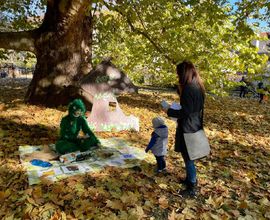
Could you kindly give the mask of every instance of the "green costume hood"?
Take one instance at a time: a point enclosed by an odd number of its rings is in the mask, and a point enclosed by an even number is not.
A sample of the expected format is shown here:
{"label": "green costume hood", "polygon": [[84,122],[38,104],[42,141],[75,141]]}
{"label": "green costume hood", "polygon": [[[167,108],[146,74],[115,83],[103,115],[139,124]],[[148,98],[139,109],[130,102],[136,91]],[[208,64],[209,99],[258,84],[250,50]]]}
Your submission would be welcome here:
{"label": "green costume hood", "polygon": [[69,107],[68,110],[69,116],[70,116],[74,117],[74,113],[78,110],[81,110],[83,114],[82,116],[84,116],[86,111],[85,105],[84,104],[81,99],[77,99],[73,100],[73,101],[69,103]]}

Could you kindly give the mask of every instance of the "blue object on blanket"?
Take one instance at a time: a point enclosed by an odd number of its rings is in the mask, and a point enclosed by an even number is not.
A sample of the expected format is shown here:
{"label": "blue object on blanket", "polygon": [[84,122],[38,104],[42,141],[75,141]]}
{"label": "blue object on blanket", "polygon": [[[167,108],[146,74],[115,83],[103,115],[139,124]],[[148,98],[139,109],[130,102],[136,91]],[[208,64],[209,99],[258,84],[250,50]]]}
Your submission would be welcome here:
{"label": "blue object on blanket", "polygon": [[123,154],[123,157],[126,159],[130,159],[135,158],[133,154]]}
{"label": "blue object on blanket", "polygon": [[50,167],[53,165],[51,163],[37,159],[34,159],[30,161],[31,164],[36,166],[45,167]]}

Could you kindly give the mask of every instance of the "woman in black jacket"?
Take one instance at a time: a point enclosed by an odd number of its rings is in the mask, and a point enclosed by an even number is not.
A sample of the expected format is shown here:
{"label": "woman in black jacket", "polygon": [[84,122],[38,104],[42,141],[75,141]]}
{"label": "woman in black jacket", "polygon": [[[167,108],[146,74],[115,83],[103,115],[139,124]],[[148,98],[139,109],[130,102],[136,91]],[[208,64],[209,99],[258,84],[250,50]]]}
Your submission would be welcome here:
{"label": "woman in black jacket", "polygon": [[205,94],[205,89],[202,81],[200,77],[198,72],[195,67],[191,62],[185,61],[177,65],[176,71],[178,76],[179,82],[179,89],[180,103],[182,108],[179,110],[175,110],[170,108],[166,111],[168,116],[178,118],[177,122],[177,126],[175,138],[175,151],[181,153],[185,163],[186,178],[180,182],[186,185],[186,189],[179,192],[183,197],[189,196],[193,197],[196,195],[195,188],[197,184],[196,173],[196,168],[193,160],[189,159],[183,133],[194,133],[203,128],[203,114]]}

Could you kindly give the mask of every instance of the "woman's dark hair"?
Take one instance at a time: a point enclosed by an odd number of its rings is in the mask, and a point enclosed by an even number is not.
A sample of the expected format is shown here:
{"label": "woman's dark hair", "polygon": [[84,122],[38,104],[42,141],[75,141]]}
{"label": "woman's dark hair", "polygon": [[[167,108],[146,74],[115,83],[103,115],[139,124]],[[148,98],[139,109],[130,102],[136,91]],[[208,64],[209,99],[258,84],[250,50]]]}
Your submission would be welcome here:
{"label": "woman's dark hair", "polygon": [[188,84],[189,84],[193,81],[195,81],[200,87],[204,95],[205,93],[205,88],[204,86],[201,78],[193,63],[192,63],[189,61],[183,61],[183,62],[177,65],[176,70],[179,80],[179,84],[181,88],[181,90]]}

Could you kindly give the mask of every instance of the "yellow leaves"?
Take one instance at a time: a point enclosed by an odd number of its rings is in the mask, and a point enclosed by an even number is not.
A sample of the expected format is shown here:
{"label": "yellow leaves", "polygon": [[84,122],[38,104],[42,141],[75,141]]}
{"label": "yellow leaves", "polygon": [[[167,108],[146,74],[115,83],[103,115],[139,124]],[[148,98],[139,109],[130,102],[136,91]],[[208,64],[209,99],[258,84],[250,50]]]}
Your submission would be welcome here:
{"label": "yellow leaves", "polygon": [[145,215],[144,211],[142,207],[137,205],[135,208],[132,208],[128,210],[129,218],[127,219],[132,220],[139,220],[145,217]]}
{"label": "yellow leaves", "polygon": [[52,202],[57,205],[63,206],[64,204],[64,200],[60,199],[58,194],[50,194],[49,197]]}
{"label": "yellow leaves", "polygon": [[256,183],[256,177],[257,179],[256,173],[252,172],[254,171],[250,171],[246,173],[246,178],[248,181],[252,181],[252,182]]}
{"label": "yellow leaves", "polygon": [[124,204],[129,205],[134,205],[138,202],[140,195],[141,194],[130,192],[132,191],[127,191],[129,192],[124,192],[122,196],[121,195],[120,199]]}
{"label": "yellow leaves", "polygon": [[80,211],[82,210],[76,210],[76,209],[72,211],[75,217],[75,218],[80,219],[84,219],[84,216],[82,212]]}
{"label": "yellow leaves", "polygon": [[51,216],[50,220],[57,220],[61,219],[62,220],[66,220],[67,218],[66,214],[63,212],[59,213],[61,212],[55,212],[53,216]]}
{"label": "yellow leaves", "polygon": [[75,186],[75,190],[77,191],[78,195],[82,195],[84,193],[85,189],[83,184],[79,183],[78,182]]}
{"label": "yellow leaves", "polygon": [[146,200],[143,206],[145,210],[150,211],[152,210],[154,205],[151,201],[147,200]]}
{"label": "yellow leaves", "polygon": [[106,206],[112,209],[119,210],[127,209],[127,207],[132,207],[136,206],[136,203],[138,203],[138,195],[135,193],[128,191],[130,192],[124,192],[120,199],[108,200],[106,202]]}
{"label": "yellow leaves", "polygon": [[32,195],[35,200],[40,200],[41,199],[43,195],[42,190],[40,186],[37,186],[37,188],[36,186],[32,192]]}
{"label": "yellow leaves", "polygon": [[169,207],[169,203],[167,197],[163,195],[163,196],[160,197],[158,201],[159,202],[159,206],[163,209],[165,209]]}
{"label": "yellow leaves", "polygon": [[[83,176],[76,176],[55,182],[44,182],[40,185],[29,187],[26,174],[19,162],[17,146],[28,143],[35,144],[49,144],[56,140],[58,126],[61,118],[66,112],[54,109],[48,109],[22,104],[7,111],[0,111],[0,116],[8,120],[0,122],[0,126],[5,125],[5,135],[0,129],[0,138],[4,139],[4,147],[0,146],[0,219],[14,219],[18,217],[24,219],[95,219],[110,220],[167,219],[162,215],[155,217],[156,212],[168,214],[168,220],[193,219],[222,220],[243,218],[243,210],[251,219],[266,219],[270,218],[268,195],[266,189],[270,187],[268,182],[270,142],[269,132],[270,128],[269,117],[269,105],[256,106],[255,101],[222,99],[218,98],[207,100],[205,119],[206,132],[210,139],[212,146],[212,154],[210,158],[197,161],[198,181],[200,189],[199,195],[201,199],[183,199],[173,193],[179,188],[179,179],[185,176],[184,164],[181,155],[173,151],[174,146],[175,122],[167,120],[169,128],[169,151],[166,160],[170,172],[168,176],[157,177],[152,175],[156,164],[154,157],[150,157],[140,165],[141,171],[135,171],[131,169],[106,169],[99,173],[87,173],[87,182]],[[98,133],[99,136],[108,138],[114,136],[130,140],[139,147],[144,148],[149,140],[152,129],[151,120],[154,116],[159,115],[166,116],[157,108],[159,100],[150,93],[137,94],[133,100],[131,96],[119,102],[125,112],[140,117],[141,132]],[[42,124],[48,131],[43,137],[33,140],[32,136],[43,130],[36,124]],[[160,93],[158,99],[176,99],[176,95]],[[14,123],[14,118],[16,114],[21,116],[15,119],[24,125]],[[22,206],[21,210],[15,206]],[[18,128],[20,132],[14,132]]]}
{"label": "yellow leaves", "polygon": [[3,138],[5,135],[5,133],[3,129],[1,127],[0,130],[0,138]]}
{"label": "yellow leaves", "polygon": [[27,201],[31,204],[35,206],[39,206],[38,205],[33,198],[29,197],[27,197]]}
{"label": "yellow leaves", "polygon": [[4,201],[7,196],[6,192],[4,191],[0,191],[0,203],[4,202]]}
{"label": "yellow leaves", "polygon": [[27,205],[26,203],[26,207],[23,211],[24,213],[24,217],[22,218],[26,219],[29,219],[30,218],[30,214],[34,207],[33,208],[32,204],[28,203]]}
{"label": "yellow leaves", "polygon": [[239,203],[239,208],[243,209],[247,209],[248,208],[248,204],[247,201],[241,201],[240,205]]}
{"label": "yellow leaves", "polygon": [[61,220],[66,220],[67,218],[67,216],[65,212],[61,212],[61,218],[60,216]]}
{"label": "yellow leaves", "polygon": [[40,208],[40,213],[47,212],[45,211],[51,210],[55,210],[57,208],[54,204],[50,203],[46,203],[45,205]]}
{"label": "yellow leaves", "polygon": [[168,220],[176,220],[177,218],[177,213],[176,215],[174,208],[170,214],[169,213]]}
{"label": "yellow leaves", "polygon": [[218,208],[223,204],[224,198],[225,197],[219,196],[221,197],[213,198],[211,195],[206,201],[206,203],[217,209]]}
{"label": "yellow leaves", "polygon": [[52,189],[52,191],[54,194],[58,194],[62,192],[63,191],[63,187],[65,186],[59,185],[54,185]]}
{"label": "yellow leaves", "polygon": [[183,219],[196,219],[196,217],[194,211],[189,207],[185,207],[182,211],[181,213],[185,215],[184,216],[185,218]]}
{"label": "yellow leaves", "polygon": [[230,210],[230,214],[231,212],[233,216],[238,218],[240,216],[240,212],[237,210]]}
{"label": "yellow leaves", "polygon": [[159,187],[162,189],[167,189],[169,187],[167,186],[169,185],[163,183],[159,184]]}
{"label": "yellow leaves", "polygon": [[4,219],[7,220],[14,220],[14,214],[12,214],[8,216]]}
{"label": "yellow leaves", "polygon": [[262,205],[270,207],[270,201],[265,197],[259,200],[259,204]]}
{"label": "yellow leaves", "polygon": [[123,207],[123,203],[119,200],[113,200],[113,201],[111,200],[107,200],[106,202],[106,206],[112,209],[118,210],[122,210],[124,206]]}

